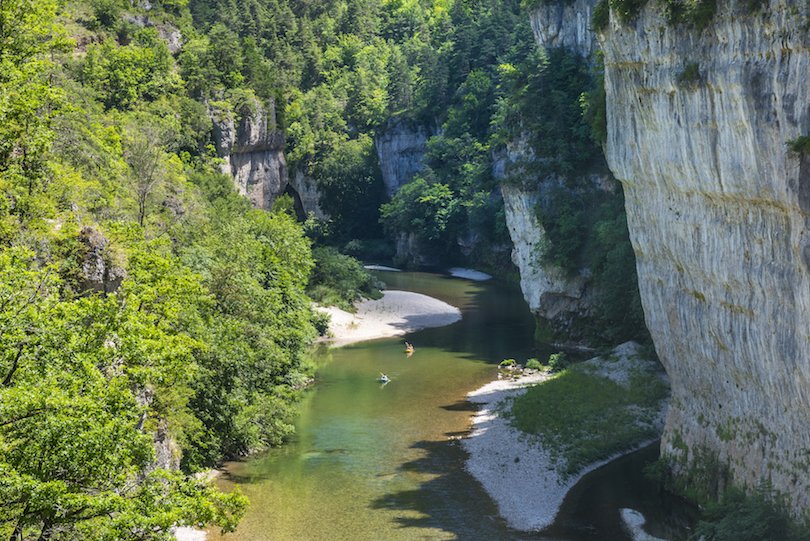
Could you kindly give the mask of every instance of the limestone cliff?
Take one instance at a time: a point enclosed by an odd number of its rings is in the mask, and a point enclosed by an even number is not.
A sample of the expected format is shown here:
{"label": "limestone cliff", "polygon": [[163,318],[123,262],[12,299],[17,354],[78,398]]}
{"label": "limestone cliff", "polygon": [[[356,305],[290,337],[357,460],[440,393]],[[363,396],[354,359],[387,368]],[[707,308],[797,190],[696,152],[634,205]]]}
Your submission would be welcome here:
{"label": "limestone cliff", "polygon": [[531,25],[536,42],[542,47],[549,48],[564,47],[586,57],[591,57],[598,47],[598,42],[591,28],[590,23],[593,9],[598,0],[574,0],[562,2],[541,2],[537,9],[530,14]]}
{"label": "limestone cliff", "polygon": [[522,164],[535,159],[525,139],[518,139],[508,144],[505,151],[495,161],[494,175],[500,180],[506,223],[513,244],[512,259],[519,272],[522,293],[531,311],[543,321],[544,325],[558,332],[570,328],[573,320],[589,311],[589,300],[585,297],[586,280],[583,276],[567,277],[562,270],[554,266],[540,263],[540,251],[546,237],[545,231],[537,215],[537,209],[545,192],[559,184],[553,177],[540,182],[529,178]]}
{"label": "limestone cliff", "polygon": [[224,160],[222,171],[233,178],[237,190],[248,197],[257,208],[270,209],[274,200],[287,191],[296,198],[296,209],[304,215],[311,213],[321,219],[326,217],[320,206],[320,194],[313,179],[298,171],[290,176],[284,154],[285,140],[283,133],[276,127],[275,108],[273,103],[265,104],[256,99],[249,98],[233,110],[227,107],[212,105],[209,113],[212,119],[214,140],[218,155]]}
{"label": "limestone cliff", "polygon": [[223,172],[232,176],[239,192],[247,196],[257,208],[269,209],[277,196],[283,193],[288,181],[286,162],[284,156],[284,135],[276,128],[274,104],[265,105],[256,100],[249,100],[232,110],[214,109],[212,115],[216,148],[219,156],[224,159]]}
{"label": "limestone cliff", "polygon": [[612,13],[610,25],[600,37],[605,56],[605,77],[608,108],[607,156],[611,169],[625,187],[628,222],[635,251],[645,316],[659,355],[669,375],[673,394],[662,444],[664,452],[674,457],[684,473],[695,473],[706,456],[716,457],[728,470],[729,481],[750,486],[765,480],[790,497],[797,510],[810,507],[810,230],[810,157],[793,153],[786,143],[810,132],[810,35],[807,30],[808,7],[802,2],[771,0],[759,12],[749,13],[742,2],[718,2],[719,11],[704,30],[667,24],[657,3],[650,1],[631,25],[621,25]]}
{"label": "limestone cliff", "polygon": [[399,119],[394,119],[385,124],[375,138],[375,145],[377,152],[383,180],[388,197],[392,196],[405,184],[411,181],[415,175],[423,170],[427,139],[429,135],[425,129],[414,125],[410,122]]}

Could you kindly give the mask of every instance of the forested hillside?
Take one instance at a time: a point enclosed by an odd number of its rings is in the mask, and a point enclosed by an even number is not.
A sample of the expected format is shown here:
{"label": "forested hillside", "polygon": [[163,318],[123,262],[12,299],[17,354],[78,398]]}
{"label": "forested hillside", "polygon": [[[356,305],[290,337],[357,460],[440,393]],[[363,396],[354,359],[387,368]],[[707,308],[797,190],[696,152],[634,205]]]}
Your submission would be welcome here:
{"label": "forested hillside", "polygon": [[[592,66],[563,52],[546,55],[535,50],[527,17],[516,0],[10,0],[0,3],[0,333],[0,536],[13,539],[166,539],[172,525],[213,523],[232,529],[246,502],[237,494],[223,495],[189,475],[226,459],[281,442],[290,431],[295,399],[311,375],[306,353],[322,321],[312,313],[308,294],[345,303],[376,288],[356,265],[326,247],[315,253],[320,264],[345,270],[350,291],[334,292],[347,284],[323,285],[334,272],[320,270],[311,285],[312,241],[359,255],[391,256],[395,239],[410,234],[417,249],[438,262],[472,261],[488,269],[508,267],[510,246],[494,166],[509,141],[528,136],[535,156],[520,182],[531,185],[553,174],[569,185],[541,214],[551,240],[537,257],[576,274],[583,265],[607,286],[593,316],[614,339],[638,335],[643,326],[636,305],[635,276],[618,192],[604,200],[578,185],[577,176],[603,167],[598,138],[598,84]],[[326,218],[297,223],[283,199],[272,213],[253,209],[223,172],[212,132],[212,115],[240,116],[255,102],[274,110],[289,167],[314,180]],[[374,139],[391,122],[405,122],[429,133],[424,167],[416,178],[387,202]]]}

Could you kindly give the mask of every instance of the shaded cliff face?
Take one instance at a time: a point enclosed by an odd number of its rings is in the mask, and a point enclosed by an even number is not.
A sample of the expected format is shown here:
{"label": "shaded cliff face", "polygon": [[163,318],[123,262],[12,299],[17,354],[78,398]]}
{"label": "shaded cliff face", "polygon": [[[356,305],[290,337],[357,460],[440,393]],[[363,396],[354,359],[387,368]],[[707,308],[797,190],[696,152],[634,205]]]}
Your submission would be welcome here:
{"label": "shaded cliff face", "polygon": [[223,172],[232,176],[235,184],[240,193],[247,196],[257,208],[269,209],[276,197],[283,193],[288,181],[287,165],[284,156],[284,135],[275,128],[275,117],[273,105],[266,107],[257,101],[243,105],[236,113],[213,111],[214,137],[218,155],[224,159]]}
{"label": "shaded cliff face", "polygon": [[732,482],[751,485],[767,480],[791,498],[797,509],[810,507],[810,228],[810,161],[790,152],[785,142],[810,133],[810,54],[806,15],[796,2],[774,0],[758,14],[744,14],[735,2],[725,3],[705,31],[668,26],[652,4],[645,8],[634,25],[620,26],[614,18],[601,40],[604,52],[608,116],[607,160],[616,177],[624,183],[631,240],[636,252],[641,294],[648,326],[671,381],[673,394],[662,445],[688,475],[710,454],[728,466]]}
{"label": "shaded cliff face", "polygon": [[552,177],[539,184],[528,179],[523,165],[536,159],[526,140],[519,139],[508,144],[504,153],[495,161],[494,174],[500,181],[500,187],[503,200],[506,224],[513,244],[512,259],[519,272],[522,293],[531,311],[554,330],[560,332],[570,327],[571,321],[589,312],[589,300],[585,298],[586,280],[582,277],[567,277],[561,268],[539,262],[542,243],[547,242],[547,235],[537,215],[537,207],[546,191],[560,185]]}
{"label": "shaded cliff face", "polygon": [[375,145],[377,152],[381,171],[387,194],[390,198],[405,184],[411,181],[415,175],[423,170],[428,134],[424,129],[413,126],[408,122],[396,119],[389,121],[375,138]]}
{"label": "shaded cliff face", "polygon": [[541,3],[539,7],[530,14],[531,25],[536,42],[541,46],[547,48],[563,47],[573,51],[584,57],[590,57],[598,49],[598,42],[590,27],[592,12],[598,0],[575,0],[566,2],[548,3]]}

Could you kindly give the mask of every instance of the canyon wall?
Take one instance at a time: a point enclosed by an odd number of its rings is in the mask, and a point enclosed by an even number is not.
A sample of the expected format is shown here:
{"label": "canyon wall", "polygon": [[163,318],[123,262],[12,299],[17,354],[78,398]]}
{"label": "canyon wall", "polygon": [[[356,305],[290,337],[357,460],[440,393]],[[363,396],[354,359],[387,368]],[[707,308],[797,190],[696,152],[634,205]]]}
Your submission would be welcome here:
{"label": "canyon wall", "polygon": [[549,48],[564,47],[585,57],[591,57],[598,48],[598,42],[596,36],[591,30],[591,19],[596,0],[574,0],[555,2],[541,2],[537,9],[533,10],[530,14],[531,25],[536,42],[542,47]]}
{"label": "canyon wall", "polygon": [[810,156],[792,151],[787,143],[810,133],[810,40],[807,5],[783,0],[773,0],[751,14],[742,2],[718,2],[719,11],[703,30],[666,22],[658,2],[649,2],[635,21],[622,25],[612,13],[609,27],[599,36],[605,59],[609,167],[625,187],[628,223],[635,252],[645,316],[657,350],[671,380],[672,398],[661,449],[671,457],[684,478],[696,477],[709,463],[726,472],[713,480],[715,491],[727,482],[751,486],[767,481],[789,497],[797,510],[810,508],[810,199]]}
{"label": "canyon wall", "polygon": [[223,159],[222,171],[231,177],[239,193],[248,197],[256,208],[269,210],[277,197],[285,193],[290,193],[297,199],[296,206],[304,215],[313,214],[316,218],[325,219],[326,215],[320,207],[320,194],[313,179],[297,170],[291,174],[288,170],[284,152],[285,140],[283,132],[276,127],[275,104],[271,102],[266,104],[257,99],[249,99],[232,111],[212,107],[209,113],[212,119],[214,140],[218,156]]}
{"label": "canyon wall", "polygon": [[270,209],[275,198],[283,193],[288,183],[287,165],[284,156],[285,141],[283,133],[276,129],[274,104],[265,105],[258,100],[250,100],[233,110],[211,110],[214,130],[214,139],[218,155],[225,161],[222,167],[223,172],[231,176],[238,191],[249,198],[255,207],[263,209]]}
{"label": "canyon wall", "polygon": [[398,119],[391,119],[383,126],[375,137],[375,144],[383,180],[387,194],[390,198],[405,184],[411,181],[413,177],[424,169],[424,159],[427,148],[426,146],[429,135],[426,130],[406,120]]}
{"label": "canyon wall", "polygon": [[546,238],[546,232],[537,215],[537,208],[548,191],[560,185],[557,178],[548,178],[539,182],[526,171],[525,165],[536,159],[527,141],[519,138],[508,143],[505,149],[495,161],[493,174],[499,181],[506,223],[513,245],[511,257],[519,272],[522,293],[530,309],[549,330],[559,333],[571,328],[571,322],[589,312],[590,300],[586,294],[587,281],[583,276],[569,277],[560,268],[540,262],[541,247]]}
{"label": "canyon wall", "polygon": [[[579,339],[574,330],[576,321],[590,315],[594,298],[593,291],[589,287],[586,269],[578,276],[568,276],[561,268],[540,261],[541,247],[546,240],[546,233],[538,217],[538,205],[549,205],[549,192],[564,186],[563,180],[554,175],[541,178],[529,172],[527,165],[538,161],[525,135],[509,142],[495,161],[493,173],[499,182],[503,199],[506,223],[513,244],[512,259],[519,272],[521,289],[525,300],[541,324],[555,336],[573,340]],[[590,17],[596,0],[575,0],[562,3],[545,3],[530,13],[531,25],[536,42],[541,47],[549,49],[563,47],[587,58],[591,57],[598,45],[596,37],[590,30]],[[602,179],[602,184],[610,184],[610,179]],[[547,333],[544,339],[554,339]],[[603,186],[597,189],[610,190]]]}

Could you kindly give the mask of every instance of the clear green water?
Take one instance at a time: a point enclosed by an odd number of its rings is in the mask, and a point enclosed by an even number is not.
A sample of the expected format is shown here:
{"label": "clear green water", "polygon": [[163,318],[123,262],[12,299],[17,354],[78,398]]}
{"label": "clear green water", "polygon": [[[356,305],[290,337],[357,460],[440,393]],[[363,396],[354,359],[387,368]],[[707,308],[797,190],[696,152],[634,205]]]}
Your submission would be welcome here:
{"label": "clear green water", "polygon": [[[237,484],[253,503],[237,532],[222,538],[216,533],[208,538],[247,541],[391,540],[625,539],[617,523],[616,503],[622,499],[621,493],[606,495],[608,511],[589,513],[587,509],[601,504],[588,499],[595,492],[587,488],[565,504],[559,523],[548,532],[552,537],[514,532],[506,527],[495,506],[473,478],[463,470],[465,454],[456,440],[468,430],[471,407],[464,395],[495,377],[497,363],[508,356],[523,360],[532,353],[533,321],[518,291],[498,285],[482,284],[423,273],[380,273],[391,289],[406,289],[434,296],[461,308],[464,319],[448,327],[424,330],[405,337],[417,347],[410,359],[403,352],[403,339],[386,339],[319,353],[318,383],[303,401],[295,438],[288,445],[247,461],[229,464],[221,483],[227,488]],[[640,481],[622,476],[619,483],[609,475],[596,485],[626,486],[630,497],[650,507],[650,497],[637,487]],[[628,461],[634,473],[650,457]],[[385,386],[375,381],[381,371],[393,379]]]}

